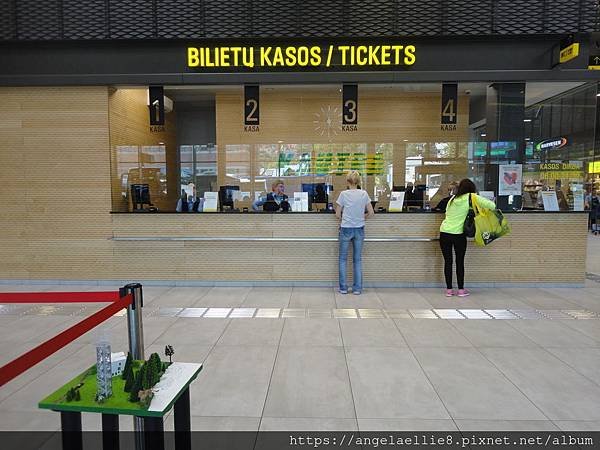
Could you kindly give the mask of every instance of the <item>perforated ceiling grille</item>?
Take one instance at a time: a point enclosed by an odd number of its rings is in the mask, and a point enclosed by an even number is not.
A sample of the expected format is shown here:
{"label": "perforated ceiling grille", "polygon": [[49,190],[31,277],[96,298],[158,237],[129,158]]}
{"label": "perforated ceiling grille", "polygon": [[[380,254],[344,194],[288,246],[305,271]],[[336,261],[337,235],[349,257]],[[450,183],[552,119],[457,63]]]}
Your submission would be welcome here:
{"label": "perforated ceiling grille", "polygon": [[333,0],[41,0],[0,0],[0,40],[73,40],[96,39],[159,39],[289,37],[372,36],[406,35],[410,36],[511,35],[544,33],[555,34],[600,31],[599,0]]}
{"label": "perforated ceiling grille", "polygon": [[531,33],[535,34],[544,32],[544,0],[498,0],[495,5],[494,18],[494,32],[501,34],[524,34]]}
{"label": "perforated ceiling grille", "polygon": [[64,38],[69,39],[102,39],[107,35],[108,29],[106,19],[108,12],[107,4],[93,0],[63,0],[64,30]]}

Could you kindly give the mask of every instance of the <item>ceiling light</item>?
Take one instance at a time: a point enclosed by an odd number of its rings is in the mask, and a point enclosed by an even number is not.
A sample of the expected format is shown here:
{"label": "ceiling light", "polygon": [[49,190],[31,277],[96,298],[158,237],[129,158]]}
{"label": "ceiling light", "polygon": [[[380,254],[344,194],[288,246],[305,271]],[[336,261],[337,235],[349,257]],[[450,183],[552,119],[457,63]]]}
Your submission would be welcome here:
{"label": "ceiling light", "polygon": [[488,135],[485,133],[481,133],[480,135],[481,137],[485,137]]}
{"label": "ceiling light", "polygon": [[530,122],[533,120],[531,119],[524,119],[524,122]]}

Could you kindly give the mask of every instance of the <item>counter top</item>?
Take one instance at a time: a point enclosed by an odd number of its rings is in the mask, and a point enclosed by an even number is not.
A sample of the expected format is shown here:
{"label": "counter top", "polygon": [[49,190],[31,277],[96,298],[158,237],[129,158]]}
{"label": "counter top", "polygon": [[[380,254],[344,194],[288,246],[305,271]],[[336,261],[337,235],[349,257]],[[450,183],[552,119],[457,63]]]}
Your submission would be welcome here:
{"label": "counter top", "polygon": [[[240,211],[224,211],[192,213],[189,212],[185,213],[173,211],[147,211],[137,212],[111,211],[110,214],[121,215],[162,215],[166,214],[187,215],[192,215],[196,214],[205,215],[284,215],[288,216],[291,215],[331,215],[335,212],[317,212],[313,211],[303,212],[279,212],[257,211],[250,211],[246,212]],[[517,211],[501,211],[505,214],[576,214],[589,213],[589,211],[555,211],[533,210],[521,210]],[[426,211],[382,212],[375,211],[375,215],[412,214],[442,214],[445,212],[439,211]]]}

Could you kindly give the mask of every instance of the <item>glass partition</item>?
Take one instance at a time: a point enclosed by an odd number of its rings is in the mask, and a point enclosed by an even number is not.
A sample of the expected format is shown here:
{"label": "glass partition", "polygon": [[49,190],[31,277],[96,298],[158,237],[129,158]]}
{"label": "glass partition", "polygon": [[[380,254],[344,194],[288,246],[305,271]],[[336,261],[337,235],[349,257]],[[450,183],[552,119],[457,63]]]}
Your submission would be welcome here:
{"label": "glass partition", "polygon": [[[458,85],[457,122],[456,130],[442,127],[441,83],[376,85],[359,84],[358,126],[348,131],[341,126],[341,87],[332,85],[280,86],[260,86],[260,125],[258,131],[248,132],[243,127],[243,86],[165,87],[165,94],[174,104],[162,129],[152,130],[143,123],[148,119],[145,88],[121,88],[123,98],[140,98],[136,106],[129,101],[127,115],[117,94],[110,102],[113,211],[131,211],[136,209],[133,195],[142,195],[141,210],[175,211],[182,202],[200,201],[199,213],[207,192],[219,192],[217,210],[262,211],[253,204],[273,192],[273,183],[278,182],[290,201],[298,193],[307,193],[309,210],[327,210],[346,186],[345,178],[348,171],[357,170],[361,175],[361,187],[367,191],[379,212],[388,211],[391,191],[406,191],[404,210],[429,211],[448,195],[451,183],[469,177],[504,210],[540,210],[552,208],[542,198],[555,195],[559,210],[583,210],[588,198],[600,189],[600,151],[596,148],[598,83],[462,83]],[[141,194],[131,188],[135,185],[147,186]]]}

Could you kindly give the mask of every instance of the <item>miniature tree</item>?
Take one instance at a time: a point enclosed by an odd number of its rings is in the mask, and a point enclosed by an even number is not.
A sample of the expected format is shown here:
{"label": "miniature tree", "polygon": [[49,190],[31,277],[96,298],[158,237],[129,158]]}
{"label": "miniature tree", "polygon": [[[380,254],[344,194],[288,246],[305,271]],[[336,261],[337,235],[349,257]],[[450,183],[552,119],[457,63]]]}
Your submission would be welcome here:
{"label": "miniature tree", "polygon": [[128,352],[124,368],[122,375],[122,379],[127,380],[129,376],[129,373],[132,372],[132,359],[131,354],[132,353]]}
{"label": "miniature tree", "polygon": [[131,392],[133,387],[135,383],[135,376],[132,368],[130,368],[124,387],[124,392]]}
{"label": "miniature tree", "polygon": [[167,345],[165,348],[165,356],[168,356],[169,358],[169,363],[172,363],[172,357],[174,354],[175,353],[173,348],[171,345]]}
{"label": "miniature tree", "polygon": [[162,372],[162,363],[158,354],[159,353],[154,353],[150,356],[149,363],[151,370],[151,380],[152,386],[159,382]]}
{"label": "miniature tree", "polygon": [[136,402],[139,401],[139,392],[142,388],[142,379],[144,375],[144,369],[145,365],[139,370],[138,370],[136,374],[134,383],[132,389],[131,387],[130,399],[128,399],[132,402]]}
{"label": "miniature tree", "polygon": [[74,400],[76,401],[80,401],[81,399],[80,391],[78,390],[75,391],[75,396]]}
{"label": "miniature tree", "polygon": [[71,387],[67,392],[66,395],[66,401],[69,402],[73,401],[75,396],[73,387],[72,389]]}
{"label": "miniature tree", "polygon": [[143,365],[142,370],[143,370],[142,379],[142,389],[145,390],[150,389],[152,386],[152,365],[148,362],[147,362]]}

